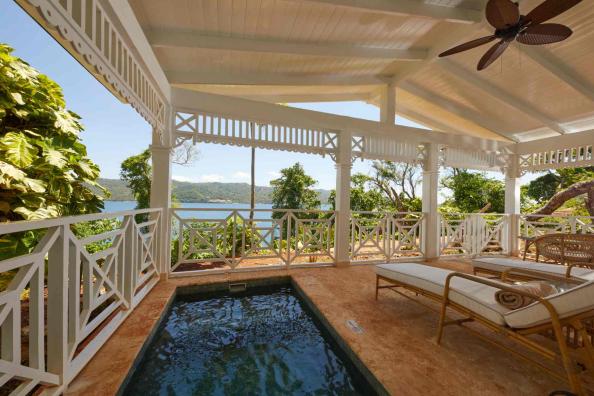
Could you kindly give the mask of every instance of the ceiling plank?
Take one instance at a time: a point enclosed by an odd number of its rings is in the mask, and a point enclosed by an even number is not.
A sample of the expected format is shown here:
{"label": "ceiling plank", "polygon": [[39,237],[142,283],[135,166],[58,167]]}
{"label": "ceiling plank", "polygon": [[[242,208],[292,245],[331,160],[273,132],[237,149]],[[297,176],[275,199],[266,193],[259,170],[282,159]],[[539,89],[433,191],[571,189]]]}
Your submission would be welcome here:
{"label": "ceiling plank", "polygon": [[554,120],[531,105],[523,100],[505,91],[504,90],[479,76],[474,71],[470,71],[450,60],[446,59],[441,59],[439,65],[445,70],[457,78],[471,85],[503,103],[512,107],[518,111],[540,122],[554,131],[560,134],[565,134],[566,130]]}
{"label": "ceiling plank", "polygon": [[557,58],[547,50],[542,48],[534,48],[527,46],[518,46],[519,50],[526,56],[563,82],[565,83],[590,100],[594,102],[594,86],[586,79],[577,73],[569,67],[562,61]]}
{"label": "ceiling plank", "polygon": [[508,140],[516,141],[518,140],[506,134],[499,132],[497,123],[485,117],[481,114],[464,106],[459,105],[437,94],[410,82],[405,82],[397,87],[407,92],[441,108],[444,110],[454,114],[498,135]]}
{"label": "ceiling plank", "polygon": [[387,59],[398,61],[420,61],[425,59],[428,51],[420,49],[392,49],[344,44],[336,44],[310,43],[293,41],[220,36],[204,33],[161,29],[149,31],[147,35],[150,43],[154,47],[193,48],[255,52],[337,57],[354,58]]}
{"label": "ceiling plank", "polygon": [[380,85],[385,84],[389,78],[375,75],[356,75],[352,76],[344,75],[317,75],[295,74],[267,73],[233,73],[220,70],[196,70],[194,71],[167,71],[165,72],[171,84],[202,84],[225,85],[258,85],[271,86],[276,85],[297,86],[320,85]]}
{"label": "ceiling plank", "polygon": [[[480,21],[482,17],[482,11],[459,7],[451,7],[434,4],[428,4],[422,1],[414,0],[400,0],[396,1],[392,0],[304,0],[310,2],[345,7],[366,11],[397,15],[423,17],[427,17],[457,23],[472,23]],[[305,1],[303,0],[293,0],[296,1]]]}

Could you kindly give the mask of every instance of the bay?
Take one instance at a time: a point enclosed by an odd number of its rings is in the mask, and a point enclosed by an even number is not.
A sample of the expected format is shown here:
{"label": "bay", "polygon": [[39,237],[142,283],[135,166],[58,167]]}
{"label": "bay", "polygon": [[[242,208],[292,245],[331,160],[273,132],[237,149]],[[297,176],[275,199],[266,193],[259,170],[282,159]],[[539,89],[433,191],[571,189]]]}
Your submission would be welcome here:
{"label": "bay", "polygon": [[[184,202],[179,204],[179,208],[192,208],[209,209],[204,211],[179,211],[178,214],[181,217],[206,218],[215,220],[223,219],[229,216],[231,210],[240,210],[240,214],[246,218],[249,217],[249,209],[250,205],[247,203],[216,203]],[[103,212],[112,212],[130,210],[134,209],[136,205],[136,201],[105,201],[105,206]],[[256,212],[254,218],[258,220],[266,220],[271,218],[271,214],[272,204],[268,203],[260,203],[255,206],[256,209],[267,210],[263,212]],[[323,210],[330,210],[328,203],[321,206]]]}

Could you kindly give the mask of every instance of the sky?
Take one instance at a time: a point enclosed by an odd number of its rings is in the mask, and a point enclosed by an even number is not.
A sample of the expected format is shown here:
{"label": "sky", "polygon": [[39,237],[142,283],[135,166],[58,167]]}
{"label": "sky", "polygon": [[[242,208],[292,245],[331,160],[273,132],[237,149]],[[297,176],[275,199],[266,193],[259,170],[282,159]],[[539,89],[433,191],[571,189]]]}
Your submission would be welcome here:
{"label": "sky", "polygon": [[[8,44],[15,49],[14,53],[58,83],[63,89],[68,108],[81,116],[85,130],[81,135],[83,143],[87,146],[89,156],[101,168],[101,178],[119,178],[120,164],[125,158],[139,153],[149,146],[151,139],[151,127],[131,106],[121,103],[30,17],[12,1],[0,0],[0,42]],[[197,160],[189,166],[174,165],[172,174],[174,179],[182,181],[205,182],[249,182],[250,162],[250,149],[212,144],[199,144]],[[256,185],[269,185],[269,181],[278,177],[281,169],[300,161],[306,172],[318,180],[317,188],[332,189],[335,185],[335,169],[333,161],[329,157],[259,149],[256,153]],[[291,106],[378,121],[380,112],[377,107],[360,102],[342,102],[338,103],[312,103],[290,104]],[[355,161],[352,172],[369,173],[370,162]],[[396,124],[421,127],[411,121],[397,117]]]}

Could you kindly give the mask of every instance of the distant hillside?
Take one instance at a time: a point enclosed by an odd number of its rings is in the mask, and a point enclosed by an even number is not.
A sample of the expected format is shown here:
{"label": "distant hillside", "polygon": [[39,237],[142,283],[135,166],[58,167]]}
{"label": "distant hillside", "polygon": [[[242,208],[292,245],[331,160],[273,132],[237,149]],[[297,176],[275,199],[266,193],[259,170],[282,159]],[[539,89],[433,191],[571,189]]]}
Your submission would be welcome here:
{"label": "distant hillside", "polygon": [[[216,182],[206,183],[197,183],[173,181],[173,192],[177,199],[182,202],[203,202],[224,201],[236,203],[249,203],[250,199],[250,185],[246,183],[220,183]],[[135,200],[131,192],[124,182],[118,179],[100,179],[98,183],[107,188],[111,193],[110,200],[117,201],[122,201]],[[271,203],[272,187],[256,186],[256,203]],[[317,190],[320,195],[320,199],[322,203],[327,203],[330,192],[329,190]]]}

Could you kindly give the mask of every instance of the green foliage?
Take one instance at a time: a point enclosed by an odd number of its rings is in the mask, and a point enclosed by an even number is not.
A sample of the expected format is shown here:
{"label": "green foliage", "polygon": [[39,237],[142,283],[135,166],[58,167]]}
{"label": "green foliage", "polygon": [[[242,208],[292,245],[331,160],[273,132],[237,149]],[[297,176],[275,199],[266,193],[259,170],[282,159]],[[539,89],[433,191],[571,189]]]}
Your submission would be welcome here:
{"label": "green foliage", "polygon": [[[379,190],[368,188],[372,180],[371,176],[359,173],[351,176],[350,202],[351,210],[356,211],[374,211],[379,210],[388,205],[387,199],[383,196]],[[336,200],[336,193],[333,189],[328,200],[332,210],[336,210],[335,198]]]}
{"label": "green foliage", "polygon": [[[374,161],[371,170],[371,175],[359,174],[352,175],[350,196],[351,202],[351,211],[394,211],[398,212],[415,211],[421,211],[422,204],[421,199],[417,196],[416,191],[420,183],[420,176],[417,167],[406,164],[398,164],[388,161]],[[328,201],[331,205],[333,210],[335,209],[335,194],[333,190]]]}
{"label": "green foliage", "polygon": [[151,174],[152,171],[150,161],[151,157],[151,153],[149,149],[147,149],[138,155],[129,157],[122,162],[120,174],[121,178],[132,191],[134,197],[137,202],[137,209],[149,208],[150,204]]}
{"label": "green foliage", "polygon": [[573,184],[580,182],[594,179],[594,167],[584,167],[580,168],[571,168],[559,169],[555,171],[560,176],[560,183],[559,188],[563,189],[567,188]]}
{"label": "green foliage", "polygon": [[[522,197],[522,211],[525,213],[530,213],[537,210],[547,203],[555,194],[568,188],[574,184],[594,179],[594,167],[584,167],[582,168],[574,168],[558,169],[554,171],[550,171],[539,177],[531,181],[527,186],[522,186],[525,193]],[[586,197],[584,195],[567,200],[560,209],[570,209],[573,215],[590,215],[586,206]]]}
{"label": "green foliage", "polygon": [[[270,182],[273,188],[272,197],[272,205],[273,209],[295,209],[308,210],[317,209],[321,206],[318,194],[312,187],[316,184],[316,180],[306,174],[301,164],[297,163],[292,166],[281,170],[281,177]],[[275,212],[272,217],[278,218],[282,217],[282,213]]]}
{"label": "green foliage", "polygon": [[[80,239],[119,229],[121,226],[121,221],[115,218],[111,218],[109,219],[103,219],[87,222],[72,224],[71,229],[75,236]],[[92,254],[106,249],[112,246],[113,242],[113,238],[109,238],[88,244],[85,247],[88,252]]]}
{"label": "green foliage", "polygon": [[103,204],[102,197],[88,187],[93,186],[105,193],[96,182],[99,175],[99,168],[87,158],[86,148],[80,141],[79,135],[83,128],[76,114],[65,109],[64,98],[60,87],[46,76],[41,74],[20,59],[11,55],[12,48],[0,43],[0,221],[28,220],[101,211]]}
{"label": "green foliage", "polygon": [[[225,257],[241,256],[242,252],[242,234],[245,226],[245,250],[260,247],[256,237],[252,232],[251,228],[247,226],[243,220],[239,219],[236,221],[232,220],[227,223],[226,227],[217,232],[216,249],[218,253]],[[191,226],[196,230],[196,234],[202,237],[202,240],[208,241],[212,241],[212,229],[217,225],[214,223],[196,223]],[[175,227],[176,230],[171,240],[171,264],[177,263],[179,255],[179,233]],[[221,258],[218,255],[208,252],[192,253],[186,260]],[[182,252],[188,252],[190,248],[190,243],[191,237],[189,229],[184,228],[183,233],[183,241]],[[202,243],[200,238],[194,237],[194,246],[195,250],[209,250],[211,247],[206,243]],[[235,241],[233,237],[235,231]]]}
{"label": "green foliage", "polygon": [[[13,55],[10,47],[0,44],[0,222],[38,219],[97,212],[103,208],[103,199],[107,192],[97,182],[100,168],[87,157],[86,148],[79,139],[83,128],[76,114],[66,109],[62,90],[56,83]],[[38,233],[26,233],[22,235],[4,236],[0,238],[0,256],[27,253],[38,238]]]}
{"label": "green foliage", "polygon": [[527,185],[526,190],[526,196],[534,200],[538,203],[542,203],[547,201],[556,193],[557,189],[561,184],[562,178],[558,174],[551,172],[547,172],[546,174],[537,178],[533,180]]}
{"label": "green foliage", "polygon": [[495,179],[487,177],[484,173],[479,173],[458,169],[454,169],[451,174],[445,177],[443,181],[444,186],[452,191],[452,198],[446,200],[442,206],[441,210],[448,212],[475,213],[488,206],[487,212],[498,213],[503,213],[505,208],[505,188],[504,183]]}

